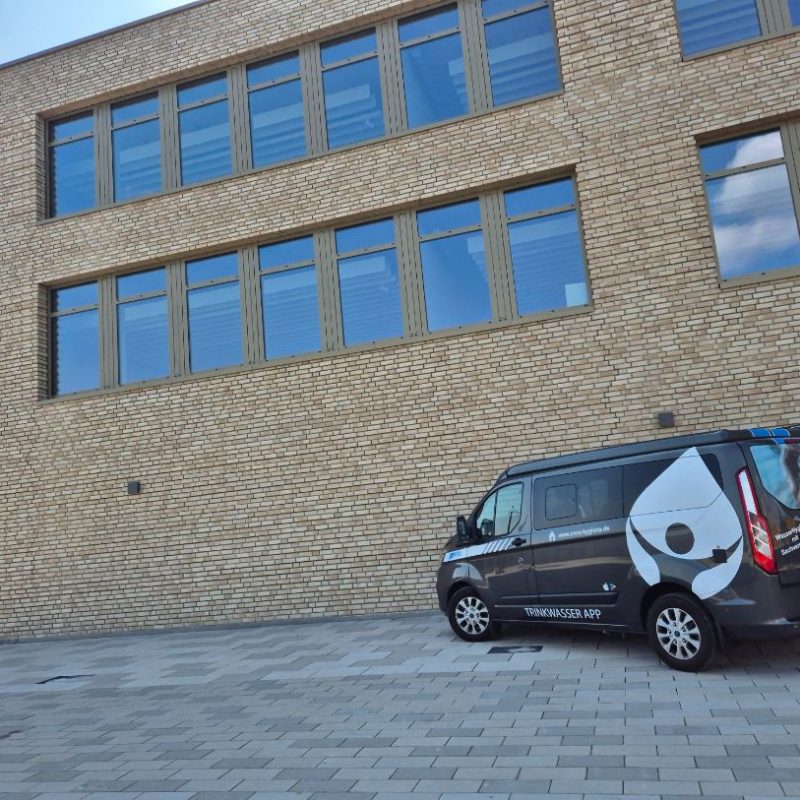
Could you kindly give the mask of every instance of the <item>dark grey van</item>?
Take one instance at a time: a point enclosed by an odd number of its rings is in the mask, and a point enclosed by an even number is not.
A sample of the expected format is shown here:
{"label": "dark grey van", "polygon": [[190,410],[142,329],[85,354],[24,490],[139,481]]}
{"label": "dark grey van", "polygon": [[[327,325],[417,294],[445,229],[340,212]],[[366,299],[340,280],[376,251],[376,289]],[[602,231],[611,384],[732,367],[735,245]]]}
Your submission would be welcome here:
{"label": "dark grey van", "polygon": [[785,428],[717,431],[613,447],[521,464],[508,468],[468,518],[458,517],[457,534],[447,543],[437,577],[438,600],[456,634],[470,642],[492,638],[503,622],[531,621],[536,623],[647,634],[660,659],[677,670],[700,670],[715,658],[726,638],[779,638],[800,635],[800,425]]}

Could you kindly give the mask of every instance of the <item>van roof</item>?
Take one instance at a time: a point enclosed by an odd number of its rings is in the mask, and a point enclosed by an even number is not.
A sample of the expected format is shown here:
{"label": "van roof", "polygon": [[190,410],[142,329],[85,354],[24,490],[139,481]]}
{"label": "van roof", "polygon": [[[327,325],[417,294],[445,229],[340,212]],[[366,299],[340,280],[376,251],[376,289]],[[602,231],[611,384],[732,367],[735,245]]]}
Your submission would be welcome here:
{"label": "van roof", "polygon": [[509,477],[619,458],[649,454],[665,451],[725,443],[763,439],[778,441],[791,437],[800,437],[800,425],[791,425],[777,428],[725,429],[701,433],[655,439],[647,441],[613,446],[521,463],[510,467],[500,476],[499,481]]}

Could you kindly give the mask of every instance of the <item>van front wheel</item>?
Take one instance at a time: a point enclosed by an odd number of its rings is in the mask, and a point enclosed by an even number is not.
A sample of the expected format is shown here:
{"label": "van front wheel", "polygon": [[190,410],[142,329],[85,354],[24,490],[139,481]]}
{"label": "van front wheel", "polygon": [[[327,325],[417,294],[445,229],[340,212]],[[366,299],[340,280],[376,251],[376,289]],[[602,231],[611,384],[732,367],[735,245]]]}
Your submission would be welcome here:
{"label": "van front wheel", "polygon": [[453,631],[461,638],[467,641],[483,641],[493,638],[493,622],[488,608],[476,591],[468,586],[453,594],[448,605],[448,618]]}
{"label": "van front wheel", "polygon": [[715,659],[719,649],[719,644],[716,629],[713,621],[701,604],[688,594],[670,593],[657,598],[648,611],[647,620],[647,630],[650,641],[660,659],[673,669],[690,672],[700,671]]}

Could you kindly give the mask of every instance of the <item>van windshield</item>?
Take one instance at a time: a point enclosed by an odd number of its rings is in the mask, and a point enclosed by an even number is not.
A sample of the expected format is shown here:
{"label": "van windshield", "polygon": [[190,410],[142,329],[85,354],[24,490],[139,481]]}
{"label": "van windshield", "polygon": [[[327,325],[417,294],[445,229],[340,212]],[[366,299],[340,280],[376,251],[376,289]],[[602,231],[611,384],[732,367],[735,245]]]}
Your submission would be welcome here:
{"label": "van windshield", "polygon": [[800,444],[758,444],[751,446],[751,453],[764,489],[786,507],[796,510],[800,509]]}

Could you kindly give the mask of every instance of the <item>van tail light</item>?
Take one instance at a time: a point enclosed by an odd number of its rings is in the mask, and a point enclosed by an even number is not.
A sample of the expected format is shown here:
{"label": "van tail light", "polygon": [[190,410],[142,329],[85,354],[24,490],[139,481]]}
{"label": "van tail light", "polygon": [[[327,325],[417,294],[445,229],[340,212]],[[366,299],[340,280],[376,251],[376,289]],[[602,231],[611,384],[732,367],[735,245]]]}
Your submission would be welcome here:
{"label": "van tail light", "polygon": [[748,471],[746,467],[737,473],[737,481],[739,492],[743,507],[754,560],[761,569],[770,574],[776,574],[777,570],[770,529],[767,521],[760,513],[754,488]]}

